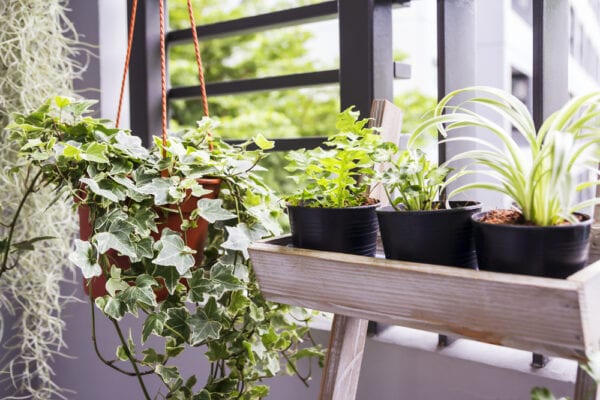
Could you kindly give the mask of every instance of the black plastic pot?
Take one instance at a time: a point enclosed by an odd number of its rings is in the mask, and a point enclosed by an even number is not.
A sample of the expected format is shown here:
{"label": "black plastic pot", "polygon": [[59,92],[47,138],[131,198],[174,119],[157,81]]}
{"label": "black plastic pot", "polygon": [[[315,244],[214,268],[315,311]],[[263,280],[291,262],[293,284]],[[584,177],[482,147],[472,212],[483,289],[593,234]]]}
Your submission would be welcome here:
{"label": "black plastic pot", "polygon": [[360,255],[371,256],[375,255],[378,228],[375,210],[379,204],[365,206],[341,208],[319,208],[287,205],[292,234],[292,242],[295,247]]}
{"label": "black plastic pot", "polygon": [[479,266],[480,270],[558,278],[565,278],[584,267],[587,261],[589,248],[589,240],[592,221],[589,216],[580,214],[583,219],[581,223],[546,227],[534,226],[484,223],[480,221],[485,214],[485,212],[473,215],[474,231]]}
{"label": "black plastic pot", "polygon": [[382,240],[386,258],[390,259],[451,266],[473,268],[477,267],[472,231],[471,216],[481,210],[481,203],[471,202],[450,202],[451,208],[427,211],[396,211],[390,206],[378,209],[377,213]]}

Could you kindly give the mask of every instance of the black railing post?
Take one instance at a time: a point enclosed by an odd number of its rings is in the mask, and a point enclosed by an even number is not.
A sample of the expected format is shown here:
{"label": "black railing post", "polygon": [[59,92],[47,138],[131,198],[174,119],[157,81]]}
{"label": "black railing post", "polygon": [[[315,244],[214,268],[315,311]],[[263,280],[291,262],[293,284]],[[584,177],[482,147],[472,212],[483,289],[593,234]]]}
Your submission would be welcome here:
{"label": "black railing post", "polygon": [[367,117],[370,111],[372,100],[377,98],[393,100],[393,87],[394,71],[392,41],[392,1],[378,0],[338,0],[340,53],[340,101],[342,110],[354,104],[360,111],[362,117]]}

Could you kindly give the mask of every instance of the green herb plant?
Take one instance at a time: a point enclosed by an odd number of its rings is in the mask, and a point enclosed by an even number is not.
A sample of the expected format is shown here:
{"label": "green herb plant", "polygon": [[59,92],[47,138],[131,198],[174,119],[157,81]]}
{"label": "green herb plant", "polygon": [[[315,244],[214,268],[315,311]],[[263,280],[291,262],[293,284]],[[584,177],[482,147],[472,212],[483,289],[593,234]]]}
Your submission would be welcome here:
{"label": "green herb plant", "polygon": [[387,145],[382,143],[381,138],[373,129],[367,127],[369,120],[365,119],[358,120],[359,112],[350,107],[343,111],[338,117],[336,124],[337,133],[329,137],[326,143],[327,148],[317,148],[310,150],[302,149],[290,152],[286,157],[288,161],[286,170],[295,174],[289,177],[297,184],[298,190],[287,197],[288,204],[312,207],[337,208],[359,206],[369,204],[370,187],[374,173],[374,166],[377,159],[381,157]]}
{"label": "green herb plant", "polygon": [[439,166],[428,159],[426,153],[419,149],[398,151],[386,162],[384,170],[377,174],[376,180],[381,183],[392,207],[397,211],[403,211],[432,210],[444,207],[444,202],[439,200],[445,185],[445,179],[450,171],[449,167]]}
{"label": "green herb plant", "polygon": [[[432,116],[415,129],[409,141],[409,147],[420,141],[430,127],[435,126],[445,138],[444,142],[464,141],[477,144],[479,148],[458,154],[446,162],[446,166],[460,160],[468,160],[468,165],[449,178],[454,181],[468,174],[485,174],[492,179],[488,182],[476,182],[461,185],[448,194],[448,198],[470,189],[485,189],[494,191],[510,196],[527,221],[539,226],[555,225],[565,221],[576,222],[575,212],[598,203],[600,199],[596,198],[573,204],[576,193],[586,188],[597,186],[600,182],[594,179],[578,183],[577,175],[587,170],[598,176],[600,133],[600,92],[575,97],[548,118],[537,132],[527,107],[515,97],[501,90],[490,87],[471,87],[451,92],[438,103]],[[521,149],[513,137],[513,133],[490,119],[469,109],[472,104],[493,111],[510,122],[516,131],[528,144]],[[451,136],[450,133],[466,127],[483,128],[492,133],[503,145],[498,146],[484,139],[463,135]],[[471,94],[470,98],[456,105],[448,105],[457,95]],[[483,170],[473,166],[484,166]]]}
{"label": "green herb plant", "polygon": [[[69,257],[81,270],[85,278],[105,277],[107,294],[90,302],[94,348],[106,365],[122,373],[137,377],[145,400],[157,397],[148,392],[143,376],[157,374],[164,384],[164,397],[171,399],[215,400],[264,398],[270,390],[261,381],[277,374],[284,360],[286,373],[297,374],[306,383],[310,377],[300,375],[295,363],[305,357],[322,357],[322,350],[313,344],[300,346],[305,339],[312,340],[306,323],[310,316],[306,311],[265,301],[257,285],[248,255],[248,247],[252,241],[280,233],[278,221],[281,211],[278,199],[257,174],[258,164],[273,143],[259,136],[235,147],[210,134],[215,128],[214,122],[206,118],[199,122],[198,128],[171,135],[165,145],[159,140],[150,152],[129,132],[111,127],[108,121],[87,117],[90,103],[57,97],[47,102],[31,114],[15,115],[11,126],[12,138],[20,145],[22,157],[41,170],[37,181],[56,188],[58,202],[63,196],[74,197],[76,207],[88,206],[92,233],[88,240],[76,240],[75,249]],[[114,359],[108,359],[100,353],[96,341],[96,307],[111,321],[121,342]],[[198,376],[182,376],[177,365],[178,356],[185,351],[195,351],[202,346],[211,369],[201,384]],[[182,222],[180,230],[158,229],[157,210],[164,209],[181,214],[181,204],[191,196],[196,197],[196,206],[190,218]],[[201,250],[186,246],[186,231],[196,225],[196,216],[209,221],[209,234],[201,264],[195,261],[194,253]],[[144,319],[141,338],[127,338],[119,323],[128,314]],[[197,179],[205,177],[218,178],[222,181],[219,198],[199,198],[207,192]],[[151,347],[146,341],[152,336],[163,338],[164,347]],[[157,302],[156,289],[166,287],[167,298]],[[249,150],[249,145],[256,145],[258,150]],[[114,254],[121,256],[121,262],[114,258]]]}

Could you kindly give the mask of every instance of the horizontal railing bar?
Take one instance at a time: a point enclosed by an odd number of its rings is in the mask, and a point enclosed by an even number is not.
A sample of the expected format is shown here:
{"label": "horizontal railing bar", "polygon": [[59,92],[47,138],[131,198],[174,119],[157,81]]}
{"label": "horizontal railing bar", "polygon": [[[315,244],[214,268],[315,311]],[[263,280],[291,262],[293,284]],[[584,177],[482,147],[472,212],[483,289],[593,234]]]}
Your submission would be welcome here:
{"label": "horizontal railing bar", "polygon": [[[327,1],[322,3],[294,8],[232,20],[197,26],[196,30],[199,37],[202,40],[246,34],[272,29],[331,19],[335,18],[338,12],[337,1]],[[167,44],[174,44],[192,40],[192,35],[191,28],[169,31],[166,38]]]}
{"label": "horizontal railing bar", "polygon": [[[256,92],[280,89],[315,86],[339,83],[339,69],[322,71],[284,75],[272,77],[259,78],[209,83],[206,84],[206,91],[209,96],[213,96],[251,92]],[[169,89],[168,96],[169,100],[182,99],[200,98],[200,90],[199,86],[188,86],[184,87],[176,87]]]}
{"label": "horizontal railing bar", "polygon": [[[323,137],[301,137],[297,138],[290,138],[270,139],[275,142],[273,149],[268,151],[286,151],[297,150],[302,148],[309,149],[315,148],[323,145],[327,138]],[[240,144],[245,142],[247,140],[226,140],[227,143],[234,144]]]}

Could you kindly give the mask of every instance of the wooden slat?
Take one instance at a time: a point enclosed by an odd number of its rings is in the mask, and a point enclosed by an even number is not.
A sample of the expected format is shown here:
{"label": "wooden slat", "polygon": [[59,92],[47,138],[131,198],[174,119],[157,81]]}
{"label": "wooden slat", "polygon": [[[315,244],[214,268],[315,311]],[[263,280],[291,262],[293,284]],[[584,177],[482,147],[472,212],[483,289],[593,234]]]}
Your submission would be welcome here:
{"label": "wooden slat", "polygon": [[322,376],[319,400],[347,400],[354,399],[356,394],[364,350],[368,324],[367,320],[349,317],[335,314],[331,330],[325,369]]}
{"label": "wooden slat", "polygon": [[598,390],[598,385],[590,375],[585,371],[580,368],[578,368],[576,381],[574,393],[574,400],[600,400],[600,394]]}
{"label": "wooden slat", "polygon": [[588,354],[600,350],[600,314],[599,310],[600,302],[600,262],[597,262],[569,277],[568,280],[579,285],[579,308],[583,333],[583,339],[585,344],[585,348]]}
{"label": "wooden slat", "polygon": [[[591,303],[591,292],[600,271],[600,264],[589,267],[571,280],[561,280],[505,274],[429,265],[293,248],[263,242],[254,244],[250,249],[255,271],[264,294],[269,300],[370,320],[470,338],[481,341],[552,355],[581,360],[585,360],[585,351],[592,348],[596,335],[596,322],[584,329],[581,315],[592,316],[599,305]],[[580,309],[580,288],[584,288],[582,298],[587,305]]]}

